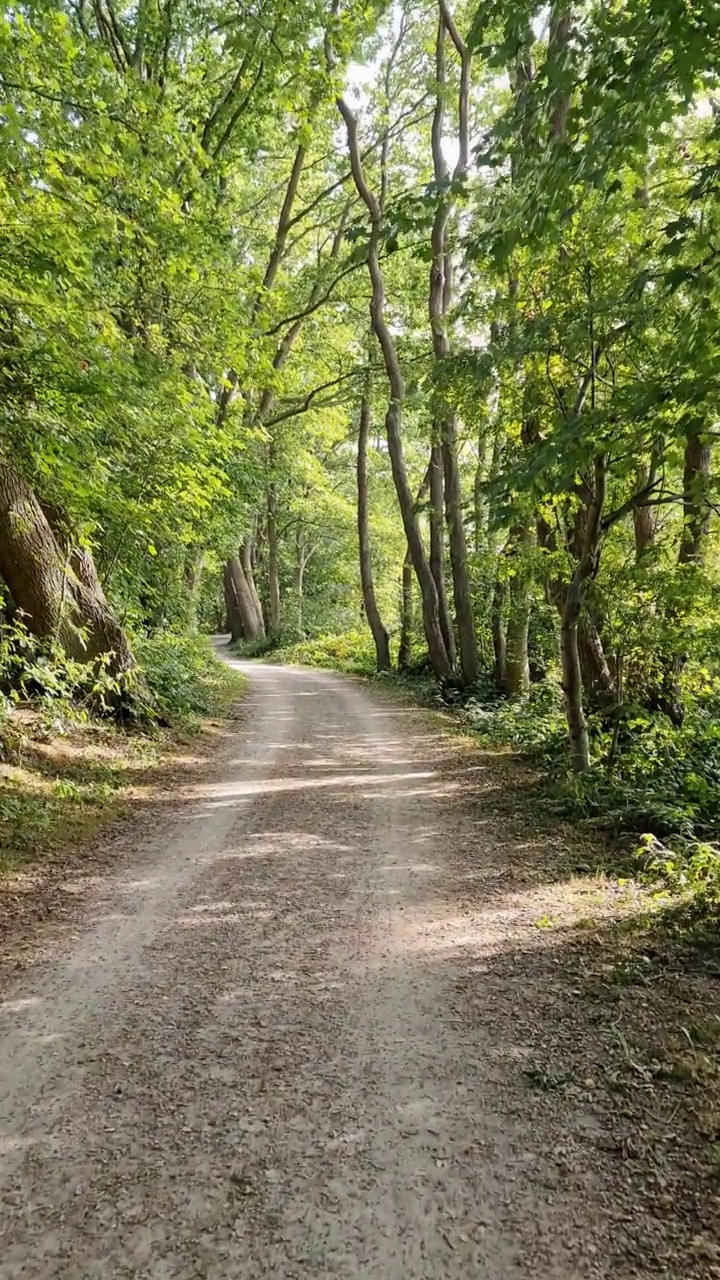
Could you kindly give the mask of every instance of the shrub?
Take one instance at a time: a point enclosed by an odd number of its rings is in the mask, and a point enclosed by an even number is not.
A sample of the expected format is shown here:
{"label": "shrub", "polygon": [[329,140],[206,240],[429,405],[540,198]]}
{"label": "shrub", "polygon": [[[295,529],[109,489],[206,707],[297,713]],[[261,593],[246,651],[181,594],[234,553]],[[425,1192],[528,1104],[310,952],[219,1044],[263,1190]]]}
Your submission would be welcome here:
{"label": "shrub", "polygon": [[151,711],[156,710],[169,719],[191,720],[197,716],[218,714],[239,691],[244,679],[220,661],[206,638],[182,636],[171,632],[159,632],[135,643],[135,652],[141,673],[144,677],[151,696]]}
{"label": "shrub", "polygon": [[337,635],[322,635],[285,648],[275,650],[272,655],[272,661],[295,663],[302,665],[332,669],[352,674],[371,675],[375,673],[376,667],[375,652],[371,636],[365,631],[356,630]]}

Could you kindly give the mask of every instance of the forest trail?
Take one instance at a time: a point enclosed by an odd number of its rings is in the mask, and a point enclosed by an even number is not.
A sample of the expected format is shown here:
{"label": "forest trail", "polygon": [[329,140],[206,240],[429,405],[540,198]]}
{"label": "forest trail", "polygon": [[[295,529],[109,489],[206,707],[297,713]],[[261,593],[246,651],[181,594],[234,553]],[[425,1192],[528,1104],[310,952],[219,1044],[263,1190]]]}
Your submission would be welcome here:
{"label": "forest trail", "polygon": [[482,805],[485,762],[433,728],[425,716],[326,673],[253,664],[245,717],[216,779],[129,854],[126,866],[91,891],[71,945],[20,977],[0,1005],[0,1278],[33,1280],[299,1278],[550,1280],[659,1274],[651,1262],[617,1260],[629,1239],[621,1169],[597,1153],[599,1121],[590,1104],[531,1089],[522,1071],[559,1030],[568,1000],[553,987],[551,945],[533,923],[546,908],[550,888],[519,892],[506,857],[508,833],[496,830]]}

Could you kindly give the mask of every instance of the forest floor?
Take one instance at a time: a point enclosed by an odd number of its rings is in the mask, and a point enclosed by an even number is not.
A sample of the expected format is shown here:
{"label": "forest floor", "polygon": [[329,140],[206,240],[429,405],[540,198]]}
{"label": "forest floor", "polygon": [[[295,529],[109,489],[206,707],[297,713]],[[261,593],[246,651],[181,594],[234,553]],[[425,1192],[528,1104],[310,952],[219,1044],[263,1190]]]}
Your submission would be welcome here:
{"label": "forest floor", "polygon": [[47,920],[18,915],[4,942],[0,973],[0,1275],[3,1279],[258,1280],[440,1280],[707,1279],[720,1276],[720,1124],[718,972],[654,937],[655,901],[600,869],[607,856],[571,831],[542,822],[533,808],[531,779],[511,757],[487,753],[444,730],[440,718],[341,677],[299,669],[239,664],[251,679],[242,717],[218,730],[212,758],[187,760],[160,791],[95,847],[54,862],[35,891],[47,895]]}

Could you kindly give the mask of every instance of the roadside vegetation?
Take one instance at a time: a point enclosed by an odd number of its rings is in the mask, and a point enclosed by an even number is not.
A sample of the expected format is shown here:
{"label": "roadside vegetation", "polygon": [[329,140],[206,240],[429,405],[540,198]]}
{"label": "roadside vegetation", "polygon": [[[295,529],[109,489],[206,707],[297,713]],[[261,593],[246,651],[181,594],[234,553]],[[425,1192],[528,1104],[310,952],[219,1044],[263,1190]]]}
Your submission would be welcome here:
{"label": "roadside vegetation", "polygon": [[9,743],[29,704],[41,728],[61,705],[104,732],[163,733],[176,716],[201,715],[209,676],[193,636],[226,629],[246,650],[401,680],[453,708],[480,741],[528,755],[546,781],[543,800],[562,818],[606,832],[668,885],[715,903],[720,832],[720,609],[718,488],[720,145],[720,21],[715,3],[478,3],[380,4],[262,0],[250,9],[229,5],[73,4],[53,0],[0,18],[0,653]]}
{"label": "roadside vegetation", "polygon": [[8,876],[76,849],[113,819],[132,813],[135,806],[150,799],[163,778],[174,769],[180,774],[180,758],[190,748],[202,750],[204,724],[229,716],[244,691],[245,680],[217,659],[206,640],[160,634],[137,645],[138,677],[142,679],[143,697],[142,715],[119,720],[111,707],[117,684],[97,671],[89,683],[87,667],[38,651],[24,635],[20,663],[17,636],[0,674],[4,693],[0,723],[0,883]]}

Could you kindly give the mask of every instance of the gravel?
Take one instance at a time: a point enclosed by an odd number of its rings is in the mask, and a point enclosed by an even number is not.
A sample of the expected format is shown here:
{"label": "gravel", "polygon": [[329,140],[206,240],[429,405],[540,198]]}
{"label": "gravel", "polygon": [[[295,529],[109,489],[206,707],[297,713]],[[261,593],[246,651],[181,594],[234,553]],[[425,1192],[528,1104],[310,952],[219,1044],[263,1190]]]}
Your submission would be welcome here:
{"label": "gravel", "polygon": [[556,934],[537,925],[551,911],[561,923],[579,914],[574,895],[526,879],[521,871],[543,854],[530,832],[502,830],[482,796],[510,783],[437,730],[424,714],[325,673],[250,664],[246,712],[213,777],[129,835],[120,869],[93,882],[81,898],[73,936],[54,937],[42,960],[18,974],[0,1001],[0,1278],[119,1280],[260,1280],[353,1280],[564,1280],[674,1275],[646,1249],[595,1081],[566,1080],[555,1054],[588,1034],[587,1014],[554,979]]}

